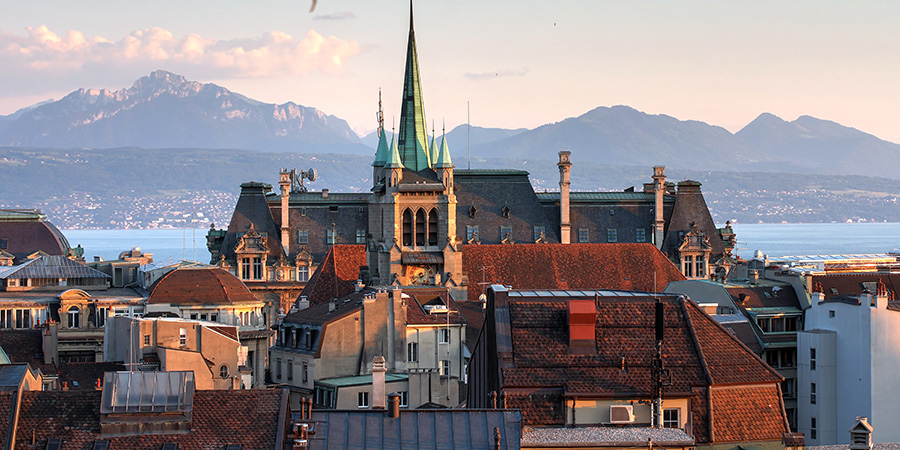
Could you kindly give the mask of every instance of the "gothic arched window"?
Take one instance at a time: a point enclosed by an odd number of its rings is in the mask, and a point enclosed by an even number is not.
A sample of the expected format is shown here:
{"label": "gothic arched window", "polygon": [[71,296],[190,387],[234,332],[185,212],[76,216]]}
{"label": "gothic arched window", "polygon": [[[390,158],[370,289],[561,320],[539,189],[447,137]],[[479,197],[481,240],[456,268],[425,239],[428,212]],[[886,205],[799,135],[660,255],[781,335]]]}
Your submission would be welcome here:
{"label": "gothic arched window", "polygon": [[438,222],[437,211],[433,209],[429,211],[428,220],[428,244],[432,246],[438,245]]}
{"label": "gothic arched window", "polygon": [[419,209],[416,214],[415,231],[415,244],[418,246],[425,246],[426,226],[426,220],[425,213],[423,209]]}
{"label": "gothic arched window", "polygon": [[408,208],[403,211],[402,217],[402,246],[412,246],[413,227],[412,216],[411,212]]}

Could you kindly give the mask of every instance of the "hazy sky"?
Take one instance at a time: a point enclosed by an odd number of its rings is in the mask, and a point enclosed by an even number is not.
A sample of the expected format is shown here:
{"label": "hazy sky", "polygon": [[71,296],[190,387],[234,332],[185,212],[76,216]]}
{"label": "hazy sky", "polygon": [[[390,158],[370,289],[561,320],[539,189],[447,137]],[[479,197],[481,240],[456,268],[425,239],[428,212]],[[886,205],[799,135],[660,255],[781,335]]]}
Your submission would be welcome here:
{"label": "hazy sky", "polygon": [[[628,105],[645,112],[708,122],[736,132],[764,111],[792,121],[802,114],[835,121],[900,143],[900,1],[647,1],[419,0],[415,6],[416,31],[427,118],[450,128],[466,121],[466,101],[470,101],[472,125],[510,128],[533,127],[575,116],[599,106]],[[165,69],[202,82],[211,82],[262,101],[277,103],[292,101],[344,118],[358,131],[374,130],[379,87],[383,90],[387,126],[399,112],[409,15],[405,0],[319,0],[315,12],[309,14],[310,0],[210,0],[134,2],[91,0],[4,0],[0,26],[0,115],[84,87],[121,89],[155,69]]]}

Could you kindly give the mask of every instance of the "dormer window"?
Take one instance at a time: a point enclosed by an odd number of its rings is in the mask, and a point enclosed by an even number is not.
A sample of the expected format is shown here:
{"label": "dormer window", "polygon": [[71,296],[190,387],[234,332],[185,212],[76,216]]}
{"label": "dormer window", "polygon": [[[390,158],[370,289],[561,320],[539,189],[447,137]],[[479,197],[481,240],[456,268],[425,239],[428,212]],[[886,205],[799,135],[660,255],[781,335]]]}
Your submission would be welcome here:
{"label": "dormer window", "polygon": [[505,218],[509,218],[510,216],[510,210],[507,205],[505,205],[502,210],[502,216]]}
{"label": "dormer window", "polygon": [[73,306],[68,309],[68,328],[80,328],[80,311],[78,307]]}
{"label": "dormer window", "polygon": [[477,209],[474,205],[469,208],[469,217],[472,218],[476,218],[477,213]]}

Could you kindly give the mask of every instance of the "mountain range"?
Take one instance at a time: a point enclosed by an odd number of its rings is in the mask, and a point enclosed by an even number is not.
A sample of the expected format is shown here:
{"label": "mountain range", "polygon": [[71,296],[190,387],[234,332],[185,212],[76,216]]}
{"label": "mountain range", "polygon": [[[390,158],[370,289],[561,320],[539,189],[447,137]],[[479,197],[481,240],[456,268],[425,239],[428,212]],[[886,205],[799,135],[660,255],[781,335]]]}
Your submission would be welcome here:
{"label": "mountain range", "polygon": [[[665,115],[651,115],[626,106],[599,107],[581,115],[531,129],[506,129],[458,126],[446,134],[455,163],[462,168],[467,158],[554,159],[559,150],[571,150],[574,163],[580,161],[607,165],[666,166],[685,169],[868,175],[900,178],[892,168],[900,164],[900,145],[885,141],[870,134],[826,120],[805,116],[789,122],[766,112],[736,133],[699,121],[684,121]],[[378,138],[373,134],[359,138],[345,121],[311,107],[290,102],[279,105],[260,102],[213,84],[204,84],[161,70],[137,80],[130,88],[118,90],[79,89],[59,100],[34,105],[0,118],[0,146],[42,148],[115,148],[119,147],[235,149],[309,154],[316,153],[372,155]]]}

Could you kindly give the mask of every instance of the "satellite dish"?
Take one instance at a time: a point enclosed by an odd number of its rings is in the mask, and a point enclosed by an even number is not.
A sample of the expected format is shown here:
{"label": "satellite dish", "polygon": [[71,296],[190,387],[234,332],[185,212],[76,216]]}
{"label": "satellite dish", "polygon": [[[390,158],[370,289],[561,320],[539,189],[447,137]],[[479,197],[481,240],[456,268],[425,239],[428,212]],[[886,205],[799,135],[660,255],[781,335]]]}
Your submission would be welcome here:
{"label": "satellite dish", "polygon": [[310,182],[314,182],[316,180],[317,176],[317,172],[315,169],[311,168],[307,171],[306,176]]}

